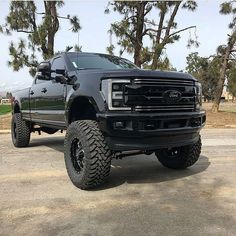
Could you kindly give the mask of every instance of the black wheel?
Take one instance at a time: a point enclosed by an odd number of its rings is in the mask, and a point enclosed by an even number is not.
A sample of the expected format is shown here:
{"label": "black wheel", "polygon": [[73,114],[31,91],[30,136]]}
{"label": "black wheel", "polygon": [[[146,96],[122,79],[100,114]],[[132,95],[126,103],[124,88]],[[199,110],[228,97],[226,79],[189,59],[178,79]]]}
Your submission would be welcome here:
{"label": "black wheel", "polygon": [[177,148],[163,149],[157,150],[155,153],[158,159],[162,164],[164,166],[173,169],[184,169],[191,166],[195,163],[196,163],[199,158],[201,151],[201,138],[199,135],[199,139],[195,144],[186,146],[176,147]]}
{"label": "black wheel", "polygon": [[65,150],[64,156],[65,158],[65,162],[68,174],[73,184],[77,187],[81,189],[87,189],[96,187],[104,183],[109,175],[110,169],[111,164],[112,154],[108,147],[102,134],[97,125],[97,121],[87,120],[81,121],[76,121],[70,124],[68,128],[66,133],[64,146]]}
{"label": "black wheel", "polygon": [[29,145],[30,139],[30,132],[31,134],[30,128],[30,124],[27,122],[23,120],[22,121],[21,113],[16,113],[12,115],[11,130],[12,141],[15,147],[25,147]]}

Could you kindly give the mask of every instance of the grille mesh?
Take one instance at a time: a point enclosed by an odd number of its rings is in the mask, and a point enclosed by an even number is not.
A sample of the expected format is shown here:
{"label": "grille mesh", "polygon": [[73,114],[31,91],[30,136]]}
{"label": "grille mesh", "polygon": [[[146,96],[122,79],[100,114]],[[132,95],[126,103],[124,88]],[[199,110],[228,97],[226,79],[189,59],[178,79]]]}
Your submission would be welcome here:
{"label": "grille mesh", "polygon": [[[196,98],[195,94],[194,81],[181,79],[176,79],[156,78],[152,79],[138,78],[134,79],[132,85],[124,85],[124,100],[125,104],[132,107],[134,111],[155,111],[166,112],[173,111],[177,112],[182,111],[194,111]],[[168,97],[170,93],[176,93],[180,94],[179,98],[174,98]],[[166,93],[168,96],[165,96]]]}

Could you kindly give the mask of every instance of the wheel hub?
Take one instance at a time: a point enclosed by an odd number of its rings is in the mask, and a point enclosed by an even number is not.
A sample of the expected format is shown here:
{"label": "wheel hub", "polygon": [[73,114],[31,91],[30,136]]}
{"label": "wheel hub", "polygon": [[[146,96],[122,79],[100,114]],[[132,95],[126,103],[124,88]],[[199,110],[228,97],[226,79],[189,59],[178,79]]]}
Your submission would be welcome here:
{"label": "wheel hub", "polygon": [[85,154],[84,150],[80,141],[77,138],[73,140],[71,146],[71,156],[72,162],[74,167],[77,172],[81,172],[84,167],[84,160]]}
{"label": "wheel hub", "polygon": [[178,148],[171,148],[167,150],[167,156],[170,158],[178,158],[180,153],[180,149]]}

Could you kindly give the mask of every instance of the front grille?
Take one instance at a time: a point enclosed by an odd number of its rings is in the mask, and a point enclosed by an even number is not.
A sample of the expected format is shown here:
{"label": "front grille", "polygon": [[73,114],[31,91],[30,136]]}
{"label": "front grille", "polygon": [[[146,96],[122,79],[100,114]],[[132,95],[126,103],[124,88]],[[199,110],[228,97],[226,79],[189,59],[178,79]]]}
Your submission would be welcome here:
{"label": "front grille", "polygon": [[124,87],[124,104],[133,108],[134,111],[158,111],[162,112],[177,111],[195,111],[195,103],[196,99],[195,94],[194,81],[183,79],[173,79],[157,78],[149,79],[137,78],[132,81],[132,84],[126,85]]}

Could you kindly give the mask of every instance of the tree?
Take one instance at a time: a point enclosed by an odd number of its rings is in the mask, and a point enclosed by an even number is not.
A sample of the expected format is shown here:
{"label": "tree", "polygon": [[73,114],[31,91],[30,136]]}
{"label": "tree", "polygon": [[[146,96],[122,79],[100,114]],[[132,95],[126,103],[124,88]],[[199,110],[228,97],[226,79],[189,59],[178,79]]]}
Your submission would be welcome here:
{"label": "tree", "polygon": [[223,45],[218,47],[217,53],[216,57],[217,57],[221,60],[220,67],[220,73],[219,77],[215,91],[214,97],[214,101],[212,107],[212,111],[214,112],[218,112],[219,108],[220,101],[224,86],[226,77],[227,71],[229,68],[229,63],[230,59],[235,60],[235,58],[234,54],[236,50],[236,14],[235,16],[236,10],[236,0],[232,0],[222,3],[220,6],[220,13],[226,15],[232,15],[232,19],[229,25],[229,29],[231,30],[231,34],[228,35],[228,40],[227,45]]}
{"label": "tree", "polygon": [[[174,68],[169,59],[166,55],[165,57],[159,59],[158,61],[157,68],[160,70],[174,71],[178,71],[176,70],[178,69]],[[144,69],[149,69],[151,68],[150,65],[144,63],[143,66]]]}
{"label": "tree", "polygon": [[186,71],[191,74],[200,81],[202,85],[202,89],[204,97],[208,101],[213,99],[214,94],[214,90],[217,84],[217,82],[219,75],[219,59],[217,58],[212,59],[208,58],[200,57],[197,52],[188,55],[186,59],[187,59],[187,64]]}
{"label": "tree", "polygon": [[[14,32],[16,32],[27,36],[27,40],[20,39],[18,43],[11,41],[9,48],[9,52],[11,59],[8,63],[10,67],[12,67],[14,71],[17,71],[25,66],[29,67],[29,73],[34,76],[38,62],[36,56],[37,51],[42,55],[43,59],[47,59],[53,56],[54,52],[55,36],[59,29],[60,23],[60,19],[65,19],[71,22],[72,28],[71,27],[72,32],[78,32],[81,28],[77,16],[72,17],[69,15],[65,16],[59,16],[57,10],[64,5],[63,1],[43,1],[44,12],[38,12],[36,4],[34,1],[12,1],[10,4],[9,12],[6,18],[6,21],[4,25],[0,26],[0,32],[5,33],[9,35]],[[40,20],[37,18],[41,18]]]}
{"label": "tree", "polygon": [[[182,29],[177,29],[177,24],[175,20],[177,13],[180,9],[186,9],[194,11],[198,4],[194,1],[116,1],[114,2],[110,2],[105,12],[110,13],[111,9],[115,12],[120,13],[123,17],[121,21],[112,23],[109,31],[110,35],[115,34],[118,39],[118,44],[121,48],[120,52],[121,56],[124,51],[133,54],[135,64],[139,66],[143,65],[145,63],[146,68],[148,64],[151,69],[157,69],[158,66],[161,60],[161,56],[166,46],[180,39],[180,33],[195,27],[196,26],[189,26]],[[157,11],[160,17],[158,22],[149,18],[149,13],[152,11]],[[151,40],[151,47],[144,46],[144,39]],[[111,45],[107,48],[109,53],[113,54],[114,44],[109,44]],[[188,44],[191,45],[193,44],[197,45],[197,41],[191,38],[190,37]]]}
{"label": "tree", "polygon": [[7,92],[6,94],[6,98],[9,99],[13,98],[12,97],[12,93],[11,92]]}
{"label": "tree", "polygon": [[236,63],[235,61],[231,63],[229,71],[227,76],[228,82],[228,90],[231,95],[232,93],[233,99],[232,99],[234,102],[234,98],[236,97]]}

